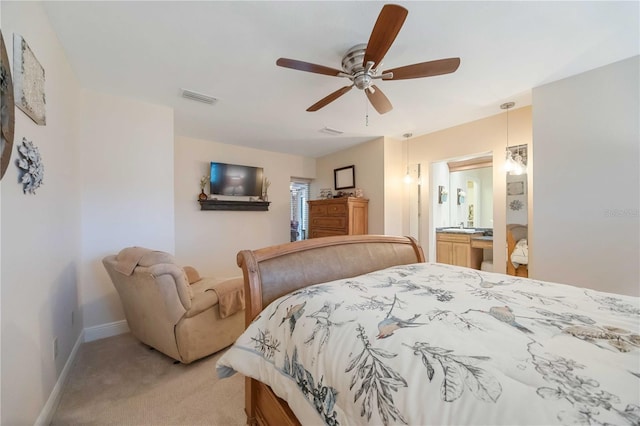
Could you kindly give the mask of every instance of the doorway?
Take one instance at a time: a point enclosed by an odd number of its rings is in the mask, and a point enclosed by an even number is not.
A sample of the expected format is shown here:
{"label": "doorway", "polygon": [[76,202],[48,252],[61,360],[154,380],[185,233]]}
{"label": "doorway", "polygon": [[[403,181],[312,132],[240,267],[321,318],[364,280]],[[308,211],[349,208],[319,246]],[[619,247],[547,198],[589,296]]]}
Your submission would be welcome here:
{"label": "doorway", "polygon": [[291,229],[290,242],[307,239],[308,219],[308,204],[310,188],[310,181],[299,178],[291,178],[290,185],[290,217]]}

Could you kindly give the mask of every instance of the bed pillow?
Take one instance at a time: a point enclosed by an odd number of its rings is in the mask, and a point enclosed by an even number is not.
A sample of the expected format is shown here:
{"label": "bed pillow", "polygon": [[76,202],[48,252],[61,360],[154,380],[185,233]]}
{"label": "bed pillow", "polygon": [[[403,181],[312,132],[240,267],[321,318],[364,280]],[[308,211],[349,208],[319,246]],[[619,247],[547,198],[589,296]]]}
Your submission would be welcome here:
{"label": "bed pillow", "polygon": [[513,265],[517,268],[521,265],[528,265],[528,244],[527,239],[520,239],[516,244],[510,258]]}

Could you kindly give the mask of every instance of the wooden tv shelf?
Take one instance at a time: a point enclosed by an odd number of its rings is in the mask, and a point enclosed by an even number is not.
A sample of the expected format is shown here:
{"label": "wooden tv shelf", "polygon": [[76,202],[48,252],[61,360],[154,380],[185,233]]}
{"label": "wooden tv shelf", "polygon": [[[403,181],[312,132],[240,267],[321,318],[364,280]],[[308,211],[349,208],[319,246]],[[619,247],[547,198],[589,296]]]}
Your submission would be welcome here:
{"label": "wooden tv shelf", "polygon": [[238,211],[267,211],[271,202],[265,201],[244,201],[222,200],[199,200],[200,205],[202,210]]}

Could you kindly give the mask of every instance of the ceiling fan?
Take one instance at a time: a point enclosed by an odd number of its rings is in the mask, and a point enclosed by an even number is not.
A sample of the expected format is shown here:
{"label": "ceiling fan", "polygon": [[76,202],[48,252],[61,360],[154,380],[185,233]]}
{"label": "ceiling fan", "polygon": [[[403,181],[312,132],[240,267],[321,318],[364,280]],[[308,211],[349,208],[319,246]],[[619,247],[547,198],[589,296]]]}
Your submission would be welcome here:
{"label": "ceiling fan", "polygon": [[354,86],[364,91],[373,106],[381,115],[391,111],[393,107],[388,99],[380,89],[372,82],[377,79],[388,80],[400,80],[435,76],[455,72],[460,65],[460,58],[449,58],[413,64],[383,71],[379,69],[381,62],[397,36],[408,14],[408,10],[399,5],[387,4],[382,8],[367,44],[358,44],[347,51],[342,60],[342,70],[287,58],[280,58],[275,62],[279,66],[309,72],[351,79],[352,84],[341,88],[325,97],[308,108],[307,111],[317,111],[351,90]]}

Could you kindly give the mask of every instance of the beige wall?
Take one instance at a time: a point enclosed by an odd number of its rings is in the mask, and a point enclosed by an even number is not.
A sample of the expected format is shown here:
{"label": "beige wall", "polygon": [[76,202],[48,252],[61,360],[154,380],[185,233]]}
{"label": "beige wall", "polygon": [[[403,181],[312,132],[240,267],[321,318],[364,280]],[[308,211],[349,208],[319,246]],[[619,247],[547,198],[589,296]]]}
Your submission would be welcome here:
{"label": "beige wall", "polygon": [[384,175],[384,165],[385,139],[381,137],[335,153],[317,159],[317,177],[311,186],[311,199],[318,199],[321,188],[331,188],[335,193],[333,169],[339,168],[351,165],[355,165],[355,186],[363,189],[365,198],[369,199],[369,208],[368,213],[369,219],[368,230],[370,234],[385,234],[384,211],[385,202]]}
{"label": "beige wall", "polygon": [[639,127],[640,59],[635,57],[536,88],[533,92],[533,99],[536,105],[533,118],[535,187],[530,238],[535,251],[536,278],[573,284],[604,291],[640,296],[640,216],[639,212],[640,176],[640,136]]}
{"label": "beige wall", "polygon": [[383,233],[387,235],[409,235],[409,229],[408,224],[404,220],[408,206],[405,202],[410,197],[408,192],[410,186],[405,184],[403,180],[406,172],[406,157],[403,155],[405,142],[390,138],[384,137],[384,204],[383,208],[384,222]]}
{"label": "beige wall", "polygon": [[[18,425],[35,424],[82,329],[80,321],[71,324],[71,312],[78,314],[79,284],[77,278],[80,243],[80,181],[76,132],[80,87],[39,4],[34,2],[2,2],[1,27],[13,72],[13,33],[22,35],[45,70],[46,76],[46,126],[38,126],[19,109],[15,108],[15,142],[10,164],[1,183],[1,243],[2,247],[1,270],[1,398],[2,411],[0,423],[4,425]],[[22,185],[18,183],[17,148],[24,136],[39,148],[44,166],[44,183],[34,194],[23,194]],[[53,357],[53,341],[56,336],[58,340],[58,358]]]}
{"label": "beige wall", "polygon": [[[204,275],[219,277],[237,276],[242,274],[236,263],[236,256],[239,250],[254,249],[290,241],[290,197],[289,186],[291,177],[315,178],[315,159],[267,151],[178,136],[175,143],[175,213],[176,257],[180,262],[194,266]],[[270,203],[269,211],[201,211],[197,198],[200,191],[199,184],[201,175],[209,175],[209,166],[211,161],[262,167],[265,175],[271,182],[268,194]]]}
{"label": "beige wall", "polygon": [[[494,247],[493,254],[495,272],[506,272],[506,229],[505,225],[506,207],[506,176],[503,170],[505,158],[504,154],[507,141],[507,126],[506,113],[500,113],[489,117],[433,133],[409,139],[408,154],[410,164],[420,163],[423,171],[421,200],[434,200],[438,196],[430,192],[431,182],[433,175],[431,168],[432,163],[468,155],[492,152],[493,158],[493,194]],[[519,108],[509,110],[509,145],[531,144],[532,138],[531,110],[530,106]],[[420,240],[428,260],[435,261],[435,240],[434,232],[436,225],[433,219],[433,209],[438,207],[437,203],[423,201],[420,222]],[[536,251],[535,245],[530,251]],[[449,197],[454,196],[450,190]],[[499,104],[495,108],[499,111]],[[504,242],[502,246],[499,242]]]}
{"label": "beige wall", "polygon": [[85,327],[95,327],[124,319],[120,300],[101,262],[106,255],[113,254],[128,246],[141,246],[169,252],[174,252],[174,230],[173,175],[174,171],[173,148],[173,110],[168,107],[82,90],[79,135],[82,227],[81,272],[82,293],[81,300]]}

